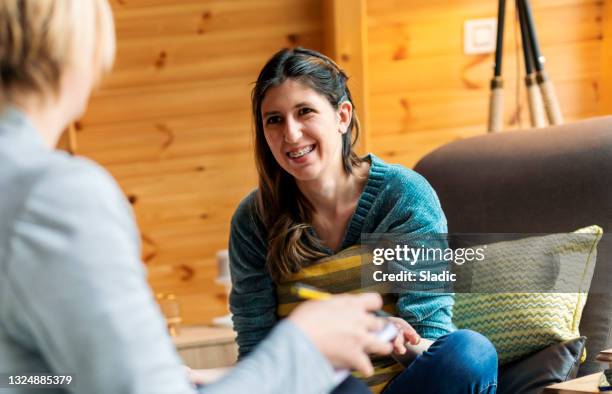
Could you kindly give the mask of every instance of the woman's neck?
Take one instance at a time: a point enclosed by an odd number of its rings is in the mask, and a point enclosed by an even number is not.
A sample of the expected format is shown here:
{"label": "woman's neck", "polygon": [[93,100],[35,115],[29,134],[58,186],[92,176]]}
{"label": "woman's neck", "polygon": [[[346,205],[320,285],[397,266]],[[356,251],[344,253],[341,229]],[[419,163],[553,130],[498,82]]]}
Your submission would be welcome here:
{"label": "woman's neck", "polygon": [[310,222],[320,240],[321,244],[334,251],[341,247],[346,229],[357,206],[360,196],[368,177],[369,166],[367,162],[363,162],[360,166],[354,168],[352,174],[346,174],[342,169],[341,176],[329,177],[323,181],[298,184],[299,188],[306,198],[310,201],[314,208]]}
{"label": "woman's neck", "polygon": [[53,106],[42,100],[32,98],[27,100],[20,100],[13,105],[23,111],[38,133],[42,138],[46,146],[52,149],[56,146],[61,134],[66,126],[66,122],[64,114]]}
{"label": "woman's neck", "polygon": [[360,195],[367,177],[368,164],[364,162],[359,166],[353,169],[353,174],[346,174],[342,168],[341,175],[333,177],[328,177],[310,182],[298,182],[298,187],[302,193],[313,206],[316,215],[328,218],[333,218],[341,215],[347,207],[353,206],[358,199]]}

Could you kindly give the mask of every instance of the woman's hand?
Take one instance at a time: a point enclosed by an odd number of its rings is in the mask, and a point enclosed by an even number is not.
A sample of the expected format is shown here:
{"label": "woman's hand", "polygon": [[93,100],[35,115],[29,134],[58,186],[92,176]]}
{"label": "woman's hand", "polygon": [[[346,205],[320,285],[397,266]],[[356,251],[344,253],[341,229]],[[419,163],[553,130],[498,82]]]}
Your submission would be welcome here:
{"label": "woman's hand", "polygon": [[399,333],[393,341],[393,353],[400,355],[404,355],[407,350],[405,344],[407,342],[415,346],[421,342],[421,338],[414,328],[408,323],[404,320],[400,318],[396,317],[388,317],[387,319],[393,323],[399,329]]}
{"label": "woman's hand", "polygon": [[371,312],[382,308],[382,299],[378,294],[370,293],[355,295],[338,295],[324,301],[313,301],[305,302],[295,309],[288,319],[301,329],[335,368],[343,368],[354,369],[366,376],[370,376],[373,372],[373,368],[368,356],[369,352],[384,355],[390,354],[393,348],[390,342],[382,342],[376,338],[375,333],[383,328],[386,323],[384,319],[376,317]]}

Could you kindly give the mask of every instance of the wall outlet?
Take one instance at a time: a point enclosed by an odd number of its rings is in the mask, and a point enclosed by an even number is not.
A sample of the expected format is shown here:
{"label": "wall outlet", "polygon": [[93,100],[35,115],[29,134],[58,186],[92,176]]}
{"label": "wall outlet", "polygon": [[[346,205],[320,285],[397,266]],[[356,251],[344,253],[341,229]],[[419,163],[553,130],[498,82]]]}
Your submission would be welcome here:
{"label": "wall outlet", "polygon": [[472,54],[480,54],[493,53],[495,52],[496,40],[497,22],[496,18],[485,18],[483,19],[476,19],[464,21],[464,53],[469,55]]}

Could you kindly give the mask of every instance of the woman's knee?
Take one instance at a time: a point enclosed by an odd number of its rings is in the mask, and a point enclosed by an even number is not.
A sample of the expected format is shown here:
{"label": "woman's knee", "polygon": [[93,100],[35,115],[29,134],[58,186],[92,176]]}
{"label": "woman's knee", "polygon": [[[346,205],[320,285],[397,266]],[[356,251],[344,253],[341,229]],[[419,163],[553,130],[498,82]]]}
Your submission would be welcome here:
{"label": "woman's knee", "polygon": [[497,353],[489,340],[480,334],[469,330],[459,330],[440,338],[432,344],[428,351],[418,358],[391,383],[384,393],[415,393],[426,392],[449,393],[494,393],[497,385]]}
{"label": "woman's knee", "polygon": [[497,353],[495,348],[491,342],[483,335],[471,330],[466,330],[462,329],[447,335],[440,339],[440,348],[443,358],[448,366],[454,366],[450,369],[460,370],[461,375],[470,380],[481,380],[486,374],[496,378],[497,370]]}

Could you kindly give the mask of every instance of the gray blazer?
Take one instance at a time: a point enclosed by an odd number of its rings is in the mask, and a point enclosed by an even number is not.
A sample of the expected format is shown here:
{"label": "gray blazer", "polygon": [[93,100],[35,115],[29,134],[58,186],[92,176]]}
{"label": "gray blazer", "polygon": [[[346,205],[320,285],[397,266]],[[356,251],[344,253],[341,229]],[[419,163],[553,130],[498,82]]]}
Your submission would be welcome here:
{"label": "gray blazer", "polygon": [[[0,115],[0,392],[20,393],[33,392],[32,388],[21,387],[6,389],[6,374],[24,374],[36,372],[74,374],[75,380],[68,392],[93,394],[102,393],[194,393],[166,331],[165,324],[146,281],[144,268],[140,260],[139,236],[130,207],[114,181],[102,168],[90,161],[49,150],[23,112],[9,106]],[[204,393],[321,393],[333,388],[333,371],[329,364],[300,331],[288,321],[280,324],[254,354],[241,363],[220,382],[203,389]],[[44,393],[67,392],[62,389],[48,390]]]}

